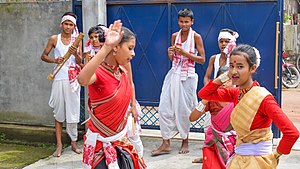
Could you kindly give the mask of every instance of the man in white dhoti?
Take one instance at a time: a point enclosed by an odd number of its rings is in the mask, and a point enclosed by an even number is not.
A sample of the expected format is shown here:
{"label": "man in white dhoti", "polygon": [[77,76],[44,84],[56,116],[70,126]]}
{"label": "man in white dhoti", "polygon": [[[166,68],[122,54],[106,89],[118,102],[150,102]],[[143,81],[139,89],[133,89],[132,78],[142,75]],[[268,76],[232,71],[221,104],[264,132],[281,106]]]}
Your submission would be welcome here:
{"label": "man in white dhoti", "polygon": [[[49,101],[49,105],[53,110],[55,121],[56,136],[57,148],[53,154],[56,158],[61,156],[63,146],[62,139],[62,132],[63,122],[66,121],[66,130],[71,140],[71,147],[73,151],[79,154],[83,151],[78,147],[77,142],[78,133],[77,128],[77,123],[79,122],[80,110],[80,86],[76,79],[76,71],[78,70],[78,66],[75,64],[80,64],[82,60],[81,43],[80,41],[78,48],[73,45],[75,40],[78,35],[78,31],[76,27],[76,21],[77,17],[74,13],[70,12],[66,12],[62,17],[61,22],[61,33],[57,35],[52,35],[49,40],[41,56],[42,60],[48,63],[54,63],[58,65],[63,64],[59,72],[58,69],[60,68],[55,67],[55,72],[56,74],[52,86],[51,95]],[[72,54],[67,61],[63,65],[64,58],[63,56],[68,52]],[[54,50],[54,57],[50,57],[49,55],[52,49]]]}
{"label": "man in white dhoti", "polygon": [[158,110],[159,114],[159,121],[161,133],[163,140],[161,146],[157,149],[152,151],[152,156],[155,156],[163,154],[170,153],[171,149],[169,140],[179,133],[183,140],[182,145],[179,151],[180,154],[184,154],[189,152],[188,143],[188,135],[190,126],[189,115],[192,110],[197,104],[197,97],[196,93],[198,80],[198,76],[195,72],[195,62],[202,64],[205,62],[205,55],[203,43],[201,35],[192,30],[191,26],[193,25],[194,19],[192,10],[186,8],[180,10],[178,13],[178,23],[181,29],[177,32],[173,33],[171,41],[172,45],[168,49],[168,55],[172,63],[172,67],[167,74],[164,81]]}

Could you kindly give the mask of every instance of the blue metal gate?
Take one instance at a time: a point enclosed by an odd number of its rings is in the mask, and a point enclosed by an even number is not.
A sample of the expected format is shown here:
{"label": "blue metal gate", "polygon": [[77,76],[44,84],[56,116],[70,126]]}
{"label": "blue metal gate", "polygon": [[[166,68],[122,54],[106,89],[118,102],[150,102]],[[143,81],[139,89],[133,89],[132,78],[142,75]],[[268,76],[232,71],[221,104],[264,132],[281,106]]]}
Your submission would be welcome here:
{"label": "blue metal gate", "polygon": [[[73,1],[72,2],[72,10],[77,16],[77,27],[79,31],[79,32],[83,32],[83,28],[82,15],[82,2],[80,1],[75,0]],[[83,87],[81,87],[80,96],[80,122],[78,123],[81,123],[85,121],[85,90],[84,92],[85,88]]]}
{"label": "blue metal gate", "polygon": [[[107,0],[107,7],[108,25],[117,19],[121,19],[124,25],[133,31],[137,35],[136,56],[132,61],[133,74],[136,91],[136,97],[143,107],[144,114],[142,118],[143,127],[152,128],[158,128],[157,108],[164,78],[171,65],[167,55],[167,49],[170,45],[170,41],[172,33],[179,30],[177,22],[177,12],[182,8],[189,8],[193,10],[195,21],[193,27],[194,30],[201,34],[203,39],[207,62],[203,65],[197,65],[196,70],[199,76],[198,89],[203,88],[203,79],[210,56],[219,52],[217,41],[217,37],[220,29],[225,28],[229,28],[237,31],[240,35],[237,41],[238,44],[245,43],[255,46],[259,49],[262,57],[261,65],[255,78],[272,93],[280,105],[281,103],[281,81],[277,80],[279,88],[275,88],[275,50],[276,22],[282,23],[283,4],[283,0],[204,0],[200,2],[195,0],[147,1],[125,0],[121,1],[115,0]],[[203,128],[201,120],[192,126],[198,130]],[[273,128],[274,137],[279,137],[279,132],[277,128]],[[281,35],[279,35],[279,53],[281,53]],[[280,66],[278,66],[279,71],[280,73]]]}

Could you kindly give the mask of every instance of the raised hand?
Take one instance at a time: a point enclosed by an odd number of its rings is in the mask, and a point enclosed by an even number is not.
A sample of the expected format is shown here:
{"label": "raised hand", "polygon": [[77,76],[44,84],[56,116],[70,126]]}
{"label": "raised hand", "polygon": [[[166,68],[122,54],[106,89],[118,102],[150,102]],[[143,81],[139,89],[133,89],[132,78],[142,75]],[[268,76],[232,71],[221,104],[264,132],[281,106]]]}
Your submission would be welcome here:
{"label": "raised hand", "polygon": [[107,33],[105,41],[105,45],[113,47],[119,44],[122,38],[124,33],[121,31],[122,25],[122,24],[120,20],[115,21],[113,24],[112,23],[109,27],[109,29]]}

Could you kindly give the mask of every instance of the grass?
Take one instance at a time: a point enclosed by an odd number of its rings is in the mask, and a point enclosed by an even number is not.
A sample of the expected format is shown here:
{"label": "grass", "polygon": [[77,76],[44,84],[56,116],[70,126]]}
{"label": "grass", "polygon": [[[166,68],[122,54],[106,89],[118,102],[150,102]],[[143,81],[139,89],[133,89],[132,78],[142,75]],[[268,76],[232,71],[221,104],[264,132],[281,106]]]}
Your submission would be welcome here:
{"label": "grass", "polygon": [[[5,134],[1,133],[0,134],[0,169],[20,169],[37,161],[44,158],[48,157],[54,152],[56,148],[56,144],[44,143],[30,143],[22,141],[23,142],[16,140],[10,140],[6,139]],[[64,145],[65,148],[68,145]]]}
{"label": "grass", "polygon": [[[47,158],[47,157],[51,156],[56,149],[56,144],[52,143],[53,142],[49,143],[49,140],[45,140],[41,139],[33,139],[29,137],[41,137],[45,136],[45,138],[49,138],[49,136],[44,134],[44,130],[37,130],[30,128],[28,129],[26,128],[15,133],[11,132],[8,138],[4,132],[0,132],[0,169],[20,169],[25,167],[41,159]],[[69,146],[69,144],[63,144],[63,149]],[[18,137],[12,137],[13,134],[19,134]],[[28,141],[30,140],[40,140],[38,141]],[[31,134],[35,131],[37,131],[35,134]],[[40,134],[38,131],[41,131]],[[28,140],[26,139],[28,136]],[[30,134],[27,133],[32,133]]]}
{"label": "grass", "polygon": [[0,142],[0,168],[2,169],[7,168],[20,169],[41,159],[49,156],[54,152],[56,147],[53,143],[53,145],[43,145],[45,144],[36,145],[20,144],[12,142],[10,144],[9,140],[4,142]]}

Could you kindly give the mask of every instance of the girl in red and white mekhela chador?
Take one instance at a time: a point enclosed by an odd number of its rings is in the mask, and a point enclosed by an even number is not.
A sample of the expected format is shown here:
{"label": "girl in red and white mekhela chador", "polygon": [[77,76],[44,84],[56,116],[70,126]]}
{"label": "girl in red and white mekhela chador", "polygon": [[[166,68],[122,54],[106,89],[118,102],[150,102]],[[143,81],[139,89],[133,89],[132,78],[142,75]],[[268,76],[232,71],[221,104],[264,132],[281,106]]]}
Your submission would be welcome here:
{"label": "girl in red and white mekhela chador", "polygon": [[[127,125],[128,111],[127,111],[130,101],[132,92],[127,73],[123,65],[127,65],[135,54],[134,51],[136,39],[134,35],[129,29],[122,27],[122,22],[119,20],[114,22],[114,24],[110,26],[104,45],[91,61],[88,62],[78,76],[78,80],[81,85],[89,85],[90,107],[91,111],[90,115],[91,119],[88,123],[88,129],[85,138],[83,160],[83,164],[84,168],[101,168],[104,166],[97,166],[103,164],[109,169],[118,169],[117,151],[121,149],[130,155],[130,168],[138,169],[143,168],[143,164],[139,159],[138,155],[131,144],[127,140]],[[106,163],[101,162],[105,157]]]}

